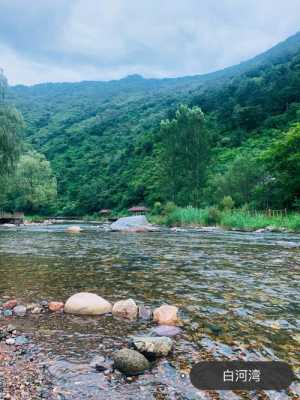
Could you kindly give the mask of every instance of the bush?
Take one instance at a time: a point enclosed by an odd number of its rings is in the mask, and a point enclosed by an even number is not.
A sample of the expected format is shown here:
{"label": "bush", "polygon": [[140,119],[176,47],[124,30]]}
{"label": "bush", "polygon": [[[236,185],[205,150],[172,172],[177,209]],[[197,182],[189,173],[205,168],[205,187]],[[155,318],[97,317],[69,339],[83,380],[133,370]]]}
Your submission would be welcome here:
{"label": "bush", "polygon": [[215,207],[210,207],[209,209],[208,207],[207,220],[207,224],[210,225],[214,225],[220,223],[221,219],[221,213],[219,209]]}
{"label": "bush", "polygon": [[173,202],[167,202],[164,207],[164,214],[168,215],[175,211],[177,207],[175,203]]}
{"label": "bush", "polygon": [[233,209],[235,204],[231,196],[224,196],[223,200],[221,201],[220,206],[221,210],[228,211]]}
{"label": "bush", "polygon": [[152,212],[154,215],[158,215],[162,214],[163,210],[163,206],[162,206],[161,202],[155,202],[153,208]]}

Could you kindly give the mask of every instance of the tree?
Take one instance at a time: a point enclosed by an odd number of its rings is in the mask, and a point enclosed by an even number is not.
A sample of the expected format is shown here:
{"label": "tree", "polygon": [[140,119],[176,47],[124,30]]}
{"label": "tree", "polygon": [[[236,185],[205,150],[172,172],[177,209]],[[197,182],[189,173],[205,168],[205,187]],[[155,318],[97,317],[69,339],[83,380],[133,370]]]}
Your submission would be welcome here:
{"label": "tree", "polygon": [[3,74],[2,70],[0,70],[0,177],[7,173],[11,170],[19,155],[20,146],[20,142],[19,133],[23,125],[21,116],[16,109],[5,104],[4,100],[4,96],[7,84],[6,80]]}
{"label": "tree", "polygon": [[162,121],[160,129],[163,148],[162,151],[162,164],[163,168],[162,189],[165,193],[166,200],[172,201],[179,205],[198,205],[200,200],[200,195],[204,181],[209,157],[210,143],[208,131],[205,126],[205,120],[204,115],[199,107],[190,108],[185,105],[181,105],[177,111],[174,119]]}
{"label": "tree", "polygon": [[12,209],[22,210],[29,213],[40,212],[47,212],[53,205],[57,195],[57,185],[55,177],[53,175],[50,164],[43,155],[33,152],[21,156],[14,175],[11,178],[7,195],[9,207]]}
{"label": "tree", "polygon": [[284,207],[290,207],[295,203],[299,203],[300,195],[300,123],[297,123],[292,127],[278,139],[274,141],[268,150],[264,154],[264,159],[273,178],[272,181],[273,192],[276,193],[276,197],[280,200],[279,206]]}

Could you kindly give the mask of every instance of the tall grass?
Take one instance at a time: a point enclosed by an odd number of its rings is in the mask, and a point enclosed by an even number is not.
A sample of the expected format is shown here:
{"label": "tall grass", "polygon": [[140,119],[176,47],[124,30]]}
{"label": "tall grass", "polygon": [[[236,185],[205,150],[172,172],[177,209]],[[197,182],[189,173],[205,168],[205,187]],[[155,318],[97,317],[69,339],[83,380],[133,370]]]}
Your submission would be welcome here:
{"label": "tall grass", "polygon": [[190,226],[195,225],[200,226],[217,225],[225,228],[247,230],[255,230],[270,227],[274,229],[285,229],[293,231],[300,231],[300,213],[291,213],[287,215],[279,216],[270,216],[263,213],[258,213],[252,214],[243,210],[219,211],[214,208],[210,208],[200,209],[191,207],[183,208],[177,207],[159,221],[170,226]]}

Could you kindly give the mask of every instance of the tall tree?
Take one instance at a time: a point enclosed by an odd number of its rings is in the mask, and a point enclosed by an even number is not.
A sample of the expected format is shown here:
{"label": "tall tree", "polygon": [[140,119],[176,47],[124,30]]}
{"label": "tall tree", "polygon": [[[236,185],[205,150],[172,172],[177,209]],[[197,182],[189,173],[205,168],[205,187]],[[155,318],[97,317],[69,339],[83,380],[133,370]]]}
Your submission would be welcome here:
{"label": "tall tree", "polygon": [[6,92],[7,82],[1,69],[0,71],[0,177],[2,176],[11,170],[19,155],[20,147],[20,140],[19,136],[20,130],[23,125],[22,117],[14,108],[7,105],[4,100],[5,90]]}
{"label": "tall tree", "polygon": [[180,205],[198,205],[200,200],[200,196],[204,181],[209,157],[210,143],[209,133],[205,126],[205,120],[204,115],[199,107],[190,108],[185,105],[181,105],[177,111],[174,119],[170,120],[165,120],[161,122],[161,136],[163,145],[162,158],[164,174],[162,184],[167,200],[171,200]]}

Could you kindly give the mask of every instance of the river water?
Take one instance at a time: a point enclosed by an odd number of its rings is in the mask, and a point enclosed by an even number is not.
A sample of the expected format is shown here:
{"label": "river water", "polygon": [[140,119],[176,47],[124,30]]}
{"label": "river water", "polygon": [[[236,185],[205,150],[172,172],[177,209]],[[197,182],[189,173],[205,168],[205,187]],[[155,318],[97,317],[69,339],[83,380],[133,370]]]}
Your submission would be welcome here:
{"label": "river water", "polygon": [[[111,317],[81,317],[54,313],[29,316],[13,320],[29,336],[39,344],[55,383],[65,399],[159,399],[260,398],[257,393],[199,392],[190,385],[188,375],[191,365],[200,360],[231,359],[258,360],[284,360],[299,370],[300,312],[299,292],[300,258],[300,235],[293,234],[225,232],[220,230],[203,230],[191,229],[175,231],[166,228],[158,232],[131,234],[106,231],[105,226],[82,225],[84,231],[79,234],[65,233],[66,225],[32,226],[0,229],[0,298],[13,297],[24,303],[55,300],[64,301],[72,294],[82,291],[94,292],[111,301],[130,298],[153,308],[164,303],[174,304],[179,307],[183,323],[181,335],[175,339],[175,349],[172,355],[155,363],[151,371],[129,381],[120,375],[107,376],[93,371],[88,364],[95,355],[111,356],[112,352],[126,345],[129,335],[150,333],[153,323],[121,321]],[[262,395],[272,399],[298,398],[299,384],[295,383],[289,392],[267,392]]]}

